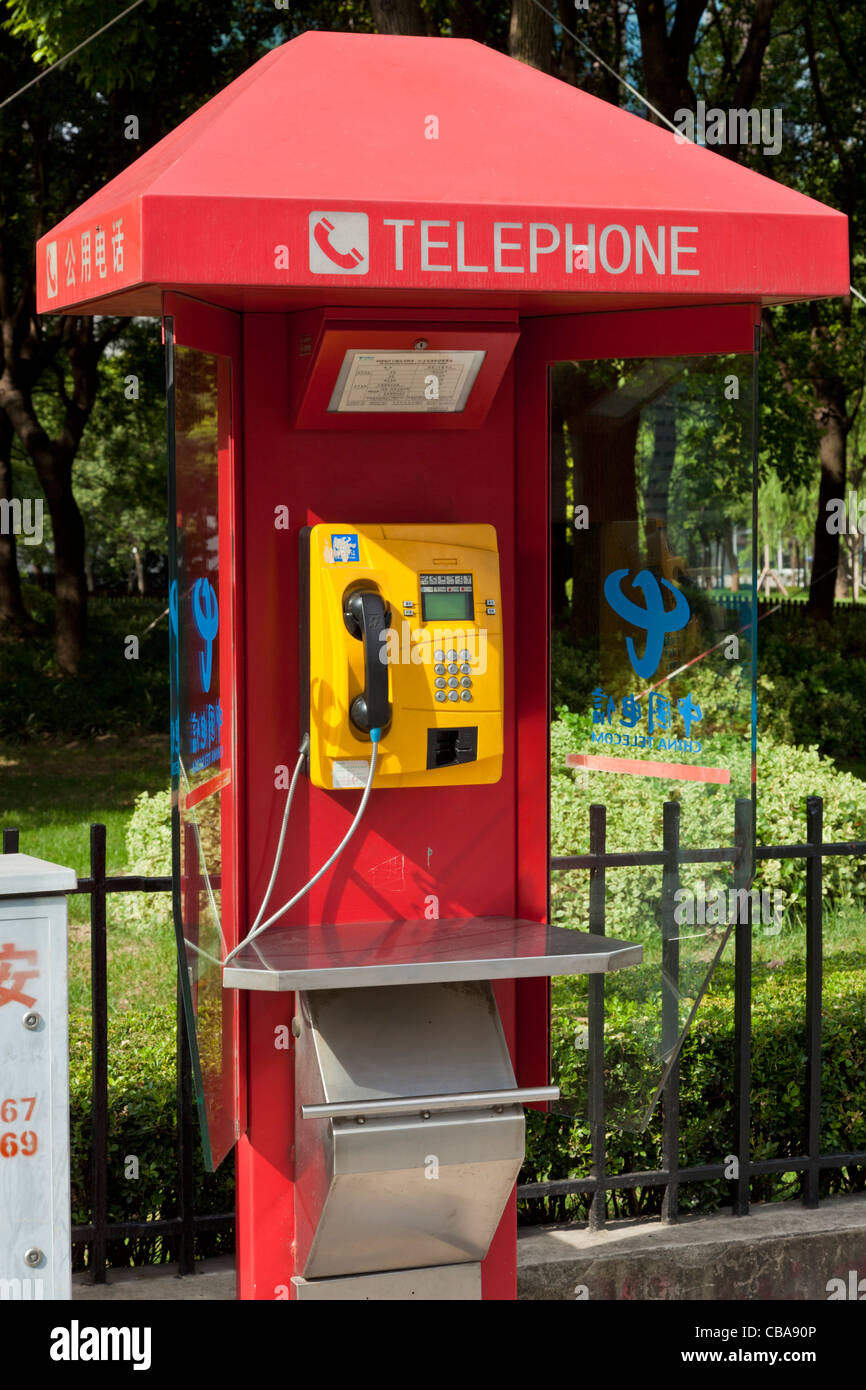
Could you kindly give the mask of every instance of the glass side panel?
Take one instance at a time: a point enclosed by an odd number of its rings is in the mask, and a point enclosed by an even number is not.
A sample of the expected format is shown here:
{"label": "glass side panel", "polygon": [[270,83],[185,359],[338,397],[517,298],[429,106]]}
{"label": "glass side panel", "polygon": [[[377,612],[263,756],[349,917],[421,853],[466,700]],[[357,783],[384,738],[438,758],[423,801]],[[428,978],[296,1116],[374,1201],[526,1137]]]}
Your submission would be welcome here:
{"label": "glass side panel", "polygon": [[228,531],[228,519],[221,515],[220,456],[227,457],[231,423],[231,359],[182,346],[173,345],[174,430],[172,511],[175,517],[170,598],[172,645],[172,786],[176,932],[192,1050],[206,1166],[214,1170],[238,1138],[237,1116],[236,993],[222,990],[221,962],[230,948],[224,934],[226,916],[222,882],[229,830],[233,742],[227,684],[231,679],[231,665],[220,657],[226,646],[225,624],[231,622],[231,574],[220,563],[220,535]]}
{"label": "glass side panel", "polygon": [[[552,872],[551,921],[643,944],[645,964],[606,977],[606,1120],[623,1128],[644,1128],[717,963],[733,958],[733,923],[746,908],[753,867],[755,628],[752,514],[756,467],[753,432],[753,356],[748,356],[557,363],[550,368],[552,523],[552,654],[551,815],[553,856],[585,854],[592,848],[625,853],[683,847],[732,851],[740,843],[740,857],[686,865],[611,866],[591,884],[587,868]],[[554,1050],[567,1113],[586,1113],[585,1073],[590,984],[581,978],[553,983]]]}

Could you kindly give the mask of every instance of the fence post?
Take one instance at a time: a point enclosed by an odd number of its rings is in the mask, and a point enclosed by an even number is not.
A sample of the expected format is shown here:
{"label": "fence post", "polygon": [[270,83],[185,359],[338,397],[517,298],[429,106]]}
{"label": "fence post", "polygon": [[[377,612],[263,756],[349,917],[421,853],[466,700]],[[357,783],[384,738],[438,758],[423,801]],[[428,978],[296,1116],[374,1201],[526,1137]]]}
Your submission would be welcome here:
{"label": "fence post", "polygon": [[[589,1229],[595,1231],[603,1229],[606,1218],[606,1145],[604,1067],[605,1003],[605,977],[603,973],[588,976],[588,1112],[591,1146],[591,1175],[596,1183],[589,1207]],[[589,895],[589,931],[597,935],[605,935],[606,872],[604,866],[590,868]],[[606,847],[606,806],[593,803],[590,807],[590,854],[604,855]]]}
{"label": "fence post", "polygon": [[94,1229],[91,1257],[94,1284],[106,1284],[107,1239],[108,1105],[108,1033],[106,871],[106,826],[93,823],[90,828],[91,874],[91,999],[92,1021],[92,1222]]}
{"label": "fence post", "polygon": [[70,1300],[71,1290],[67,902],[65,894],[77,886],[75,871],[9,849],[14,836],[4,833],[4,853],[0,860],[0,1162],[3,1170],[0,1209],[0,1301]]}
{"label": "fence post", "polygon": [[[746,922],[742,921],[737,896],[738,909],[735,930],[735,1028],[734,1051],[734,1108],[735,1126],[734,1147],[738,1165],[733,1212],[737,1216],[748,1214],[750,1198],[751,982],[752,960],[752,924],[751,897],[747,895]],[[737,798],[735,805],[735,843],[737,854],[734,867],[734,886],[737,891],[749,888],[753,869],[753,818],[752,803],[749,798]]]}
{"label": "fence post", "polygon": [[[675,918],[676,891],[679,886],[680,802],[667,801],[663,807],[663,846],[666,856],[662,877],[661,923],[662,929],[662,1050],[664,1062],[676,1046],[679,1033],[679,927]],[[663,1197],[661,1217],[663,1223],[675,1223],[678,1218],[678,1152],[680,1105],[680,1060],[679,1055],[671,1069],[664,1091],[662,1143],[663,1165],[670,1175]]]}
{"label": "fence post", "polygon": [[819,1182],[822,1020],[822,981],[823,961],[822,940],[823,920],[822,915],[823,861],[820,853],[823,842],[823,800],[818,797],[807,797],[807,840],[812,851],[807,861],[806,874],[806,1022],[807,1044],[806,1099],[806,1154],[808,1161],[805,1200],[806,1207],[819,1207]]}

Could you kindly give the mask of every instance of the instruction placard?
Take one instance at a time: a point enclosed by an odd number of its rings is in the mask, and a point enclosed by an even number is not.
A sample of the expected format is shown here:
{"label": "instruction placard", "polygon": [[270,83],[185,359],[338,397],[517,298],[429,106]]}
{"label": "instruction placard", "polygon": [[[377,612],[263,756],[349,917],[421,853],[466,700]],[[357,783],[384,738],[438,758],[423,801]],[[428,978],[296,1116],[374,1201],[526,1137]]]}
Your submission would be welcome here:
{"label": "instruction placard", "polygon": [[455,413],[464,409],[485,354],[484,350],[431,351],[427,350],[393,350],[369,351],[354,349],[346,352],[328,408],[332,412]]}

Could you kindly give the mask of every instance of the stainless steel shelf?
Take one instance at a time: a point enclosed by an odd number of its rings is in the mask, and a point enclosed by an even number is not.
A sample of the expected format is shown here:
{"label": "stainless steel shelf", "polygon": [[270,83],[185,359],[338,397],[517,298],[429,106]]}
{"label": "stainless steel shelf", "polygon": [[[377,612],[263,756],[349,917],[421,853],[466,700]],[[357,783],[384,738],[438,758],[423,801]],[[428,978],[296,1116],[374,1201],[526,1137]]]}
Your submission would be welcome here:
{"label": "stainless steel shelf", "polygon": [[642,962],[642,947],[625,941],[503,916],[311,926],[296,925],[273,928],[242,950],[222,972],[226,988],[279,991],[353,988],[433,982],[522,978],[607,972]]}

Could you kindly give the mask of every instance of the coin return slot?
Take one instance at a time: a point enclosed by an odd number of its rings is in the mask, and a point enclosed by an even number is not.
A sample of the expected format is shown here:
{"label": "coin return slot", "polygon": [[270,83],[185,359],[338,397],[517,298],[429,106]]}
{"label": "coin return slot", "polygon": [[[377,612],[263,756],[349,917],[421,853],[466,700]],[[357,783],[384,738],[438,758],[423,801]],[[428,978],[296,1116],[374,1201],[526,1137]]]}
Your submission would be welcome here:
{"label": "coin return slot", "polygon": [[476,760],[478,731],[476,726],[469,727],[428,729],[427,768],[432,769],[451,766]]}

